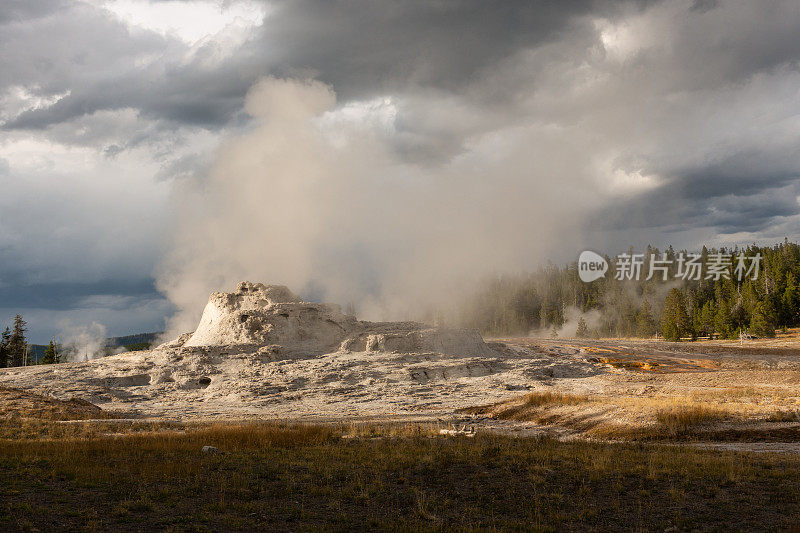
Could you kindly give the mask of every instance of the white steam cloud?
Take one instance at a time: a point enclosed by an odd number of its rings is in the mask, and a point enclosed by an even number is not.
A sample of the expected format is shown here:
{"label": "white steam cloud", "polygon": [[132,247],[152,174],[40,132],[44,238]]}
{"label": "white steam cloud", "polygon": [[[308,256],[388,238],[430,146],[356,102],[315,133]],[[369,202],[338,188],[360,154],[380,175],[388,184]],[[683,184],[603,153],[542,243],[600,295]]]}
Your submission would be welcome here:
{"label": "white steam cloud", "polygon": [[[565,309],[565,323],[557,331],[559,335],[568,338],[576,336],[581,317],[585,321],[589,334],[600,327],[602,319],[602,313],[596,309],[585,311],[573,306],[570,306]],[[538,335],[546,335],[548,331],[539,331]],[[532,335],[537,332],[531,332]]]}
{"label": "white steam cloud", "polygon": [[193,330],[210,290],[230,290],[240,280],[285,284],[297,292],[340,303],[356,302],[359,315],[371,318],[416,318],[458,295],[482,274],[531,268],[550,255],[555,244],[563,245],[564,234],[575,236],[582,220],[577,213],[590,204],[596,189],[589,158],[575,157],[593,140],[579,136],[578,129],[514,126],[475,136],[460,155],[444,163],[424,165],[409,163],[399,155],[391,134],[395,112],[389,100],[364,106],[361,113],[352,105],[338,107],[333,89],[317,81],[267,78],[255,85],[247,95],[246,110],[258,123],[253,130],[224,144],[206,178],[179,182],[174,193],[176,228],[168,255],[158,274],[158,286],[179,309],[168,326],[168,334]]}
{"label": "white steam cloud", "polygon": [[89,326],[62,326],[60,337],[62,344],[62,355],[66,361],[73,362],[79,362],[105,356],[106,338],[106,329],[103,325],[93,321]]}

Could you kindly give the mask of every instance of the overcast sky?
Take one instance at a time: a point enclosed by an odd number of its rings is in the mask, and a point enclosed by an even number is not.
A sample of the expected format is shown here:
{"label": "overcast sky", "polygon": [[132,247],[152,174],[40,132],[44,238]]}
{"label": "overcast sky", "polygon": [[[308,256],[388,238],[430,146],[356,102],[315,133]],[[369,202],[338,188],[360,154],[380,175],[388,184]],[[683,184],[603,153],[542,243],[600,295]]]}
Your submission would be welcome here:
{"label": "overcast sky", "polygon": [[[317,80],[335,94],[335,104],[317,119],[329,132],[351,123],[364,124],[391,154],[392,165],[421,169],[417,175],[432,180],[455,163],[494,170],[464,183],[486,197],[496,193],[515,206],[539,195],[580,228],[536,252],[539,260],[570,261],[584,245],[606,252],[649,243],[692,248],[703,243],[724,245],[797,239],[800,222],[800,3],[793,1],[672,0],[661,2],[560,1],[534,2],[439,1],[431,2],[320,1],[262,2],[254,1],[2,0],[0,10],[0,325],[19,311],[29,321],[33,343],[95,321],[106,326],[109,336],[162,329],[174,306],[155,286],[173,237],[176,186],[205,179],[221,146],[251,133],[260,116],[244,109],[247,92],[263,78]],[[507,255],[498,268],[535,268],[535,257]],[[500,203],[488,202],[485,226],[506,216]],[[519,216],[520,235],[538,232],[534,219]],[[514,181],[502,181],[505,172],[513,165]],[[511,218],[497,227],[507,233]]]}

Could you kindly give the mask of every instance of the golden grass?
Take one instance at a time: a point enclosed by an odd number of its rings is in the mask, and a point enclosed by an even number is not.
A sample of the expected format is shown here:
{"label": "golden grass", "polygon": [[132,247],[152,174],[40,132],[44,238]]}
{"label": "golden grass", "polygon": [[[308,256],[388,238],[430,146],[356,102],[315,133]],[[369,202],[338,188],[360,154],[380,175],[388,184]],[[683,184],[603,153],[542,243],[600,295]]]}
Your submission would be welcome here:
{"label": "golden grass", "polygon": [[[800,441],[800,418],[794,409],[776,409],[778,404],[793,403],[791,399],[779,399],[774,402],[753,403],[750,388],[737,388],[728,394],[723,391],[714,391],[697,396],[693,394],[675,395],[670,394],[585,396],[550,392],[530,394],[494,404],[463,410],[468,413],[514,422],[528,422],[555,429],[570,431],[576,435],[597,439],[640,441],[700,440],[745,441]],[[775,422],[785,423],[776,427]]]}
{"label": "golden grass", "polygon": [[482,415],[501,420],[526,421],[539,421],[543,412],[543,408],[557,406],[579,405],[590,400],[585,396],[550,392],[546,391],[530,393],[515,399],[494,404],[465,409],[464,412]]}
{"label": "golden grass", "polygon": [[800,422],[800,410],[795,409],[793,410],[779,410],[774,411],[767,419],[768,421],[777,422]]}
{"label": "golden grass", "polygon": [[695,429],[699,426],[707,425],[725,420],[730,418],[730,414],[723,410],[709,407],[702,405],[684,405],[671,408],[660,409],[655,412],[655,418],[661,429],[665,430],[669,433],[681,433]]}
{"label": "golden grass", "polygon": [[[667,433],[675,433],[684,432],[702,425],[717,422],[731,418],[731,413],[727,410],[695,403],[691,401],[672,397],[659,398],[630,396],[613,398],[601,397],[590,398],[585,396],[548,392],[525,395],[519,398],[487,406],[470,409],[469,412],[488,415],[496,419],[520,421],[557,421],[569,426],[569,413],[562,413],[561,417],[553,417],[552,408],[560,408],[566,406],[580,406],[584,409],[574,409],[577,418],[589,411],[617,411],[621,414],[638,414],[640,419],[649,419]],[[609,417],[613,420],[621,417]]]}
{"label": "golden grass", "polygon": [[[77,436],[66,436],[58,439],[26,440],[0,440],[0,447],[6,455],[25,454],[32,450],[37,450],[44,455],[70,455],[78,444],[92,450],[128,450],[135,455],[137,450],[160,451],[198,451],[204,446],[209,445],[224,450],[250,450],[268,447],[288,447],[329,442],[340,437],[341,433],[330,426],[271,423],[242,423],[228,424],[215,422],[182,425],[180,430],[166,430],[156,422],[147,429],[128,426],[129,431],[114,434],[92,433],[83,433]],[[101,431],[107,428],[100,426]]]}
{"label": "golden grass", "polygon": [[529,407],[537,407],[553,405],[574,405],[589,401],[586,396],[549,392],[531,393],[523,396],[524,406]]}

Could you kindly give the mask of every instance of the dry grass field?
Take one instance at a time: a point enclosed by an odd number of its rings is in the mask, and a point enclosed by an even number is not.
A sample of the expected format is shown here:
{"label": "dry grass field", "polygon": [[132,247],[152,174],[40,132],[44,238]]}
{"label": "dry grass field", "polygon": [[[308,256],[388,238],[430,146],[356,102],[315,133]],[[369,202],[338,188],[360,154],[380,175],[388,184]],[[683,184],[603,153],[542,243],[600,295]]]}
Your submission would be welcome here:
{"label": "dry grass field", "polygon": [[[473,438],[440,436],[435,424],[369,424],[303,425],[283,423],[185,423],[84,420],[86,412],[63,412],[57,419],[40,417],[40,409],[2,413],[0,420],[0,529],[5,531],[114,530],[222,531],[227,530],[354,530],[529,529],[541,531],[584,530],[719,530],[790,529],[800,521],[800,456],[723,452],[647,444],[578,441],[564,442],[549,438],[517,438],[479,431]],[[705,421],[706,413],[678,411],[659,415],[665,427],[689,427]],[[584,397],[544,395],[527,397],[526,408],[585,404]],[[218,453],[201,453],[202,446],[215,446]]]}

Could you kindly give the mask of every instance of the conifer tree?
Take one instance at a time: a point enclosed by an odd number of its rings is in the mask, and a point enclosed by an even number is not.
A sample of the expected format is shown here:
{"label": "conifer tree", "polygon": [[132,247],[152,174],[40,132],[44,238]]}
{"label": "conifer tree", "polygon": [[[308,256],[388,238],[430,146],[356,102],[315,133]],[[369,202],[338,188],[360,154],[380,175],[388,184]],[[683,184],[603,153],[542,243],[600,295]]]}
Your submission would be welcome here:
{"label": "conifer tree", "polygon": [[768,337],[770,338],[775,336],[775,327],[771,310],[766,302],[759,302],[756,306],[750,326],[750,333],[759,337]]}
{"label": "conifer tree", "polygon": [[7,326],[0,337],[0,368],[7,367],[11,365],[10,354],[10,347],[9,345],[11,337],[11,331]]}
{"label": "conifer tree", "polygon": [[651,337],[656,333],[657,329],[655,319],[653,318],[652,309],[647,299],[644,299],[641,307],[636,317],[636,334],[641,337]]}
{"label": "conifer tree", "polygon": [[722,338],[730,338],[735,336],[735,329],[728,302],[724,299],[719,306],[714,319],[715,332]]}
{"label": "conifer tree", "polygon": [[581,316],[578,320],[577,329],[575,334],[577,338],[585,338],[589,336],[589,332],[587,324],[584,318]]}
{"label": "conifer tree", "polygon": [[[669,248],[665,251],[667,259],[672,261],[666,282],[658,272],[650,279],[618,279],[610,274],[616,269],[615,259],[607,256],[609,275],[589,283],[580,280],[577,262],[562,267],[549,263],[532,273],[489,277],[471,300],[465,301],[460,313],[462,325],[475,328],[488,335],[514,334],[539,328],[545,336],[553,328],[560,331],[570,310],[597,312],[597,333],[603,337],[634,335],[648,337],[666,325],[671,336],[712,335],[733,338],[742,330],[770,330],[769,326],[800,327],[800,244],[784,242],[775,246],[754,246],[733,250],[703,247],[700,256],[705,272],[713,255],[725,254],[736,267],[739,254],[746,258],[738,272],[731,268],[730,278],[680,277],[678,273],[688,274],[685,264],[679,271],[676,263],[682,253],[684,258],[689,251]],[[667,300],[655,300],[667,287],[679,289],[683,300],[683,311],[659,305]],[[653,246],[646,248],[647,259],[663,257],[663,253]]]}
{"label": "conifer tree", "polygon": [[25,360],[27,348],[27,342],[25,336],[27,329],[27,325],[21,315],[17,314],[14,319],[14,326],[13,331],[9,339],[9,349],[11,360],[11,366],[21,366],[27,362]]}
{"label": "conifer tree", "polygon": [[42,359],[42,364],[54,364],[59,362],[55,344],[54,340],[51,340],[45,351],[44,355]]}
{"label": "conifer tree", "polygon": [[691,332],[683,294],[678,288],[672,288],[666,297],[662,314],[662,333],[665,339],[671,341],[677,341],[684,335]]}
{"label": "conifer tree", "polygon": [[715,329],[715,320],[716,310],[713,301],[707,301],[702,307],[700,311],[697,327],[699,334],[710,336],[713,336]]}
{"label": "conifer tree", "polygon": [[791,271],[787,273],[785,281],[785,288],[781,297],[780,321],[782,325],[787,325],[797,323],[800,313],[800,287],[794,274]]}

